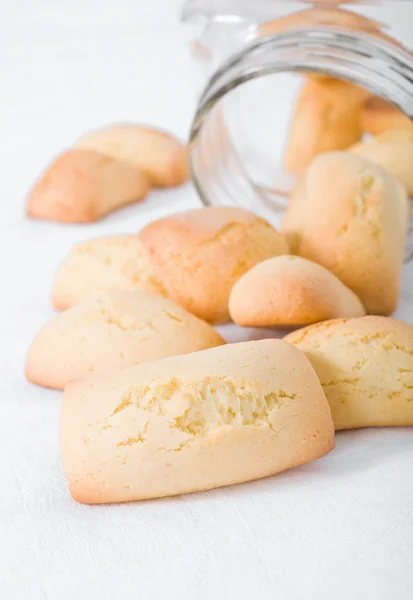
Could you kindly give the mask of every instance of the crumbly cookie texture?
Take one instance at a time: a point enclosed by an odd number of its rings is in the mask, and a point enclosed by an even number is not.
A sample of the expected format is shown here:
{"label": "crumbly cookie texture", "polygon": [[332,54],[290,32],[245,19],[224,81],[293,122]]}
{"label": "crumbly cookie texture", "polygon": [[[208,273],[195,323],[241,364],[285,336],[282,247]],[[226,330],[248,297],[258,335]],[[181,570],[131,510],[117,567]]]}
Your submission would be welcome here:
{"label": "crumbly cookie texture", "polygon": [[86,299],[101,292],[115,290],[135,291],[139,290],[162,295],[166,295],[166,291],[153,266],[142,243],[137,235],[122,235],[97,238],[83,242],[75,246],[61,264],[58,270],[53,284],[52,299],[54,306],[59,310],[65,310]]}
{"label": "crumbly cookie texture", "polygon": [[329,407],[317,377],[308,360],[293,346],[279,339],[236,344],[154,362],[101,376],[90,377],[70,385],[64,395],[61,424],[61,447],[64,466],[73,499],[85,503],[120,502],[186,493],[239,483],[271,475],[325,455],[334,447],[333,425]]}
{"label": "crumbly cookie texture", "polygon": [[48,387],[63,389],[69,382],[94,373],[101,373],[162,358],[206,349],[224,344],[223,338],[209,325],[167,299],[140,291],[136,292],[111,291],[87,300],[56,316],[38,333],[29,351],[26,367],[27,378],[34,383]]}
{"label": "crumbly cookie texture", "polygon": [[148,194],[149,184],[145,176],[136,168],[105,155],[89,150],[76,149],[65,151],[56,158],[36,182],[29,195],[27,203],[27,212],[28,216],[39,219],[63,222],[79,223],[92,222],[100,219],[117,209],[129,204],[140,201]]}
{"label": "crumbly cookie texture", "polygon": [[96,151],[138,168],[147,178],[152,186],[169,187],[179,185],[188,180],[189,176],[187,149],[185,145],[170,134],[153,128],[135,124],[120,124],[108,126],[86,134],[77,142],[76,147]]}
{"label": "crumbly cookie texture", "polygon": [[409,196],[413,195],[413,123],[412,129],[390,130],[385,131],[375,138],[355,145],[348,150],[359,156],[369,160],[385,169],[391,174],[405,187],[406,191]]}
{"label": "crumbly cookie texture", "polygon": [[413,325],[386,317],[370,316],[356,319],[347,319],[332,321],[310,326],[288,335],[283,339],[293,344],[305,354],[312,364],[320,380],[330,405],[336,429],[343,429],[378,426],[413,426]]}
{"label": "crumbly cookie texture", "polygon": [[228,301],[231,289],[237,280],[254,265],[269,257],[290,253],[286,239],[261,218],[240,208],[214,207],[193,210],[172,215],[151,223],[142,230],[140,237],[158,271],[159,275],[171,297],[192,313],[210,322],[223,322],[229,318]]}
{"label": "crumbly cookie texture", "polygon": [[363,131],[376,136],[390,130],[402,130],[407,131],[413,134],[413,123],[411,119],[399,109],[389,102],[379,97],[374,96],[367,99],[364,106],[362,114],[361,126]]}
{"label": "crumbly cookie texture", "polygon": [[348,317],[356,317],[365,315],[365,310],[359,298],[334,275],[325,268],[313,262],[297,256],[279,256],[262,262],[251,269],[236,283],[231,292],[229,307],[232,320],[239,325],[256,327],[304,325],[335,318]]}
{"label": "crumbly cookie texture", "polygon": [[360,140],[362,135],[361,126],[361,114],[366,92],[349,83],[333,79],[326,81],[317,81],[311,80],[306,82],[299,93],[294,111],[284,155],[284,165],[286,170],[293,173],[298,173],[308,166],[315,157],[321,153],[336,150],[346,149]]}
{"label": "crumbly cookie texture", "polygon": [[317,157],[306,171],[290,201],[282,227],[297,254],[320,264],[332,272],[360,298],[368,313],[389,315],[396,309],[399,296],[401,275],[408,218],[408,205],[406,192],[398,181],[384,169],[363,158],[344,152],[333,152]]}

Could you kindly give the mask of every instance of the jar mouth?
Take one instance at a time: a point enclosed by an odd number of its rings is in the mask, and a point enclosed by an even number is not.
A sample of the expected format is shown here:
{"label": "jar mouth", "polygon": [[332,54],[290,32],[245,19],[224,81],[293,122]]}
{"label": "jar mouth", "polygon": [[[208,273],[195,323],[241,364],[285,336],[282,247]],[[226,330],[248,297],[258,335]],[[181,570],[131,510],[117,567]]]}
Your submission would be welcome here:
{"label": "jar mouth", "polygon": [[231,57],[211,76],[200,99],[198,108],[191,127],[190,142],[196,137],[207,113],[229,91],[250,80],[270,74],[286,72],[307,73],[317,73],[349,81],[393,103],[413,119],[413,57],[406,51],[372,35],[362,32],[356,32],[337,27],[316,26],[299,28],[262,37]]}
{"label": "jar mouth", "polygon": [[[192,180],[204,204],[233,204],[235,198],[238,205],[251,209],[259,199],[262,215],[268,217],[268,211],[282,213],[285,209],[289,190],[271,189],[254,182],[245,169],[242,161],[228,134],[222,114],[220,101],[230,92],[248,81],[274,74],[291,73],[317,73],[350,82],[392,103],[413,120],[413,56],[402,48],[367,33],[335,27],[317,27],[293,29],[263,37],[250,44],[227,60],[210,78],[202,94],[192,123],[189,143]],[[284,198],[280,205],[273,201],[273,195]],[[409,258],[413,258],[413,246],[408,251]],[[209,177],[208,170],[214,175]]]}

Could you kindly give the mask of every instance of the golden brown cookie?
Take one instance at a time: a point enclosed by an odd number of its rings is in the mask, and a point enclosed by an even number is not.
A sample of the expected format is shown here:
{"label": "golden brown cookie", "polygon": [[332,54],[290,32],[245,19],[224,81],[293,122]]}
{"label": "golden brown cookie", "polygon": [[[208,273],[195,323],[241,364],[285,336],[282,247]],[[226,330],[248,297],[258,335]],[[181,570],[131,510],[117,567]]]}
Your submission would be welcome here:
{"label": "golden brown cookie", "polygon": [[405,188],[409,196],[413,196],[413,130],[403,129],[399,130],[387,130],[382,133],[373,139],[359,143],[349,149],[350,152],[369,160],[385,169],[399,181]]}
{"label": "golden brown cookie", "polygon": [[140,290],[165,296],[166,292],[152,264],[142,243],[137,235],[120,235],[93,239],[80,243],[73,247],[58,269],[53,285],[52,298],[54,306],[59,310],[65,310],[84,300],[101,292],[114,290],[135,291]]}
{"label": "golden brown cookie", "polygon": [[174,214],[154,222],[145,227],[140,234],[140,238],[151,258],[167,291],[171,297],[189,311],[209,322],[221,322],[229,319],[228,301],[231,289],[237,280],[247,271],[256,264],[267,258],[288,253],[289,249],[285,238],[261,218],[240,208],[220,207],[210,207]]}
{"label": "golden brown cookie", "polygon": [[86,300],[51,319],[37,335],[29,350],[26,367],[26,377],[32,382],[42,386],[63,389],[69,382],[94,373],[102,373],[170,356],[207,349],[225,343],[221,336],[209,325],[186,311],[168,299],[140,291],[110,291]]}
{"label": "golden brown cookie", "polygon": [[377,136],[389,130],[405,130],[413,132],[413,123],[406,114],[389,102],[379,97],[375,96],[368,98],[363,108],[361,123],[362,131]]}
{"label": "golden brown cookie", "polygon": [[73,499],[88,504],[128,501],[174,495],[225,486],[268,476],[323,456],[334,448],[334,429],[328,404],[316,374],[305,356],[291,345],[279,340],[264,340],[224,346],[183,356],[170,358],[100,376],[90,377],[70,385],[64,395],[61,424],[61,445],[63,462]]}
{"label": "golden brown cookie", "polygon": [[343,429],[378,426],[413,426],[413,325],[385,317],[370,316],[356,319],[346,319],[322,323],[305,328],[288,335],[283,339],[293,344],[305,354],[312,364],[320,380],[330,405],[336,429]]}
{"label": "golden brown cookie", "polygon": [[320,153],[348,148],[360,140],[362,135],[361,124],[361,114],[366,92],[349,83],[338,80],[318,81],[309,80],[303,86],[300,91],[296,102],[284,155],[284,167],[289,172],[298,173],[310,164],[313,159]]}
{"label": "golden brown cookie", "polygon": [[188,180],[189,176],[187,149],[185,145],[170,134],[153,128],[135,124],[119,124],[107,126],[84,135],[77,143],[76,147],[97,151],[137,168],[144,174],[153,186],[168,187],[179,185]]}
{"label": "golden brown cookie", "polygon": [[292,326],[308,324],[333,318],[348,317],[356,317],[365,315],[365,310],[359,298],[334,275],[325,268],[311,261],[295,256],[279,256],[259,263],[240,278],[231,291],[229,307],[232,320],[239,325],[250,327]]}
{"label": "golden brown cookie", "polygon": [[57,157],[38,180],[31,191],[27,203],[27,213],[30,217],[47,220],[63,222],[80,223],[92,222],[100,219],[116,209],[132,203],[140,201],[148,194],[149,184],[145,176],[136,168],[93,151],[77,149],[66,151]]}
{"label": "golden brown cookie", "polygon": [[401,184],[384,169],[356,155],[344,152],[335,152],[322,155],[315,160],[306,171],[287,211],[282,229],[294,243],[297,254],[318,263],[331,271],[360,298],[368,313],[375,314],[389,314],[395,310],[398,302],[408,215],[408,205],[406,193]]}

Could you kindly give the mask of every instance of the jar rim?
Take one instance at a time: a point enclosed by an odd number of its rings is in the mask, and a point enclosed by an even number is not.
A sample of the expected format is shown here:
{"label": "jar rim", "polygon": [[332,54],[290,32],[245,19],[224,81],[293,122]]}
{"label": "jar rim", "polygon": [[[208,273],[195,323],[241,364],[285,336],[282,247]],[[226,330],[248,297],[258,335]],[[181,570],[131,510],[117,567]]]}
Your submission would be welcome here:
{"label": "jar rim", "polygon": [[[189,142],[190,168],[193,182],[203,203],[208,205],[218,193],[224,203],[230,202],[231,197],[236,197],[238,204],[246,206],[258,195],[263,206],[271,204],[271,192],[276,191],[265,188],[251,180],[229,138],[222,116],[220,100],[237,87],[253,79],[276,73],[319,73],[351,82],[392,103],[413,119],[413,56],[403,49],[388,42],[366,33],[331,26],[294,29],[263,37],[248,45],[228,59],[215,72],[209,80],[201,97],[192,123]],[[223,141],[222,148],[217,149],[216,142],[211,155],[211,140]],[[215,170],[215,177],[204,177],[210,169]],[[235,176],[229,179],[225,172],[228,167]],[[408,248],[408,258],[413,257],[413,248]]]}
{"label": "jar rim", "polygon": [[191,126],[190,141],[194,140],[210,110],[224,96],[237,87],[250,80],[271,74],[288,72],[307,73],[319,73],[349,81],[391,102],[409,116],[413,118],[413,57],[404,49],[364,32],[358,32],[335,26],[315,26],[311,27],[301,27],[265,36],[249,44],[226,60],[210,77],[200,98],[197,110]]}

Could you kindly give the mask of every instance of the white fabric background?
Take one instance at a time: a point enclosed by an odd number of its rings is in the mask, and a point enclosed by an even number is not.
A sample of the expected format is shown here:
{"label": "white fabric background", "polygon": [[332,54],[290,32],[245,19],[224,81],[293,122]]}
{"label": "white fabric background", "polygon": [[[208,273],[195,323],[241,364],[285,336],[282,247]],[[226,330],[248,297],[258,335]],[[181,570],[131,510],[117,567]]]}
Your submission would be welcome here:
{"label": "white fabric background", "polygon": [[[56,266],[73,243],[89,236],[138,230],[145,222],[168,211],[197,204],[192,188],[155,194],[142,206],[126,209],[101,223],[79,227],[25,221],[23,210],[24,195],[34,178],[56,151],[68,145],[84,130],[109,122],[131,119],[160,125],[181,135],[187,134],[194,103],[185,44],[176,16],[178,3],[166,0],[71,0],[3,0],[0,9],[0,216],[0,600],[80,599],[91,600],[249,599],[266,600],[410,600],[413,596],[413,429],[388,429],[341,433],[337,437],[337,450],[322,460],[266,480],[230,488],[176,498],[113,506],[91,507],[75,504],[68,494],[59,456],[58,429],[61,394],[30,386],[23,377],[25,353],[32,336],[52,313],[48,294]],[[397,316],[413,322],[413,266],[405,270],[402,304]]]}

